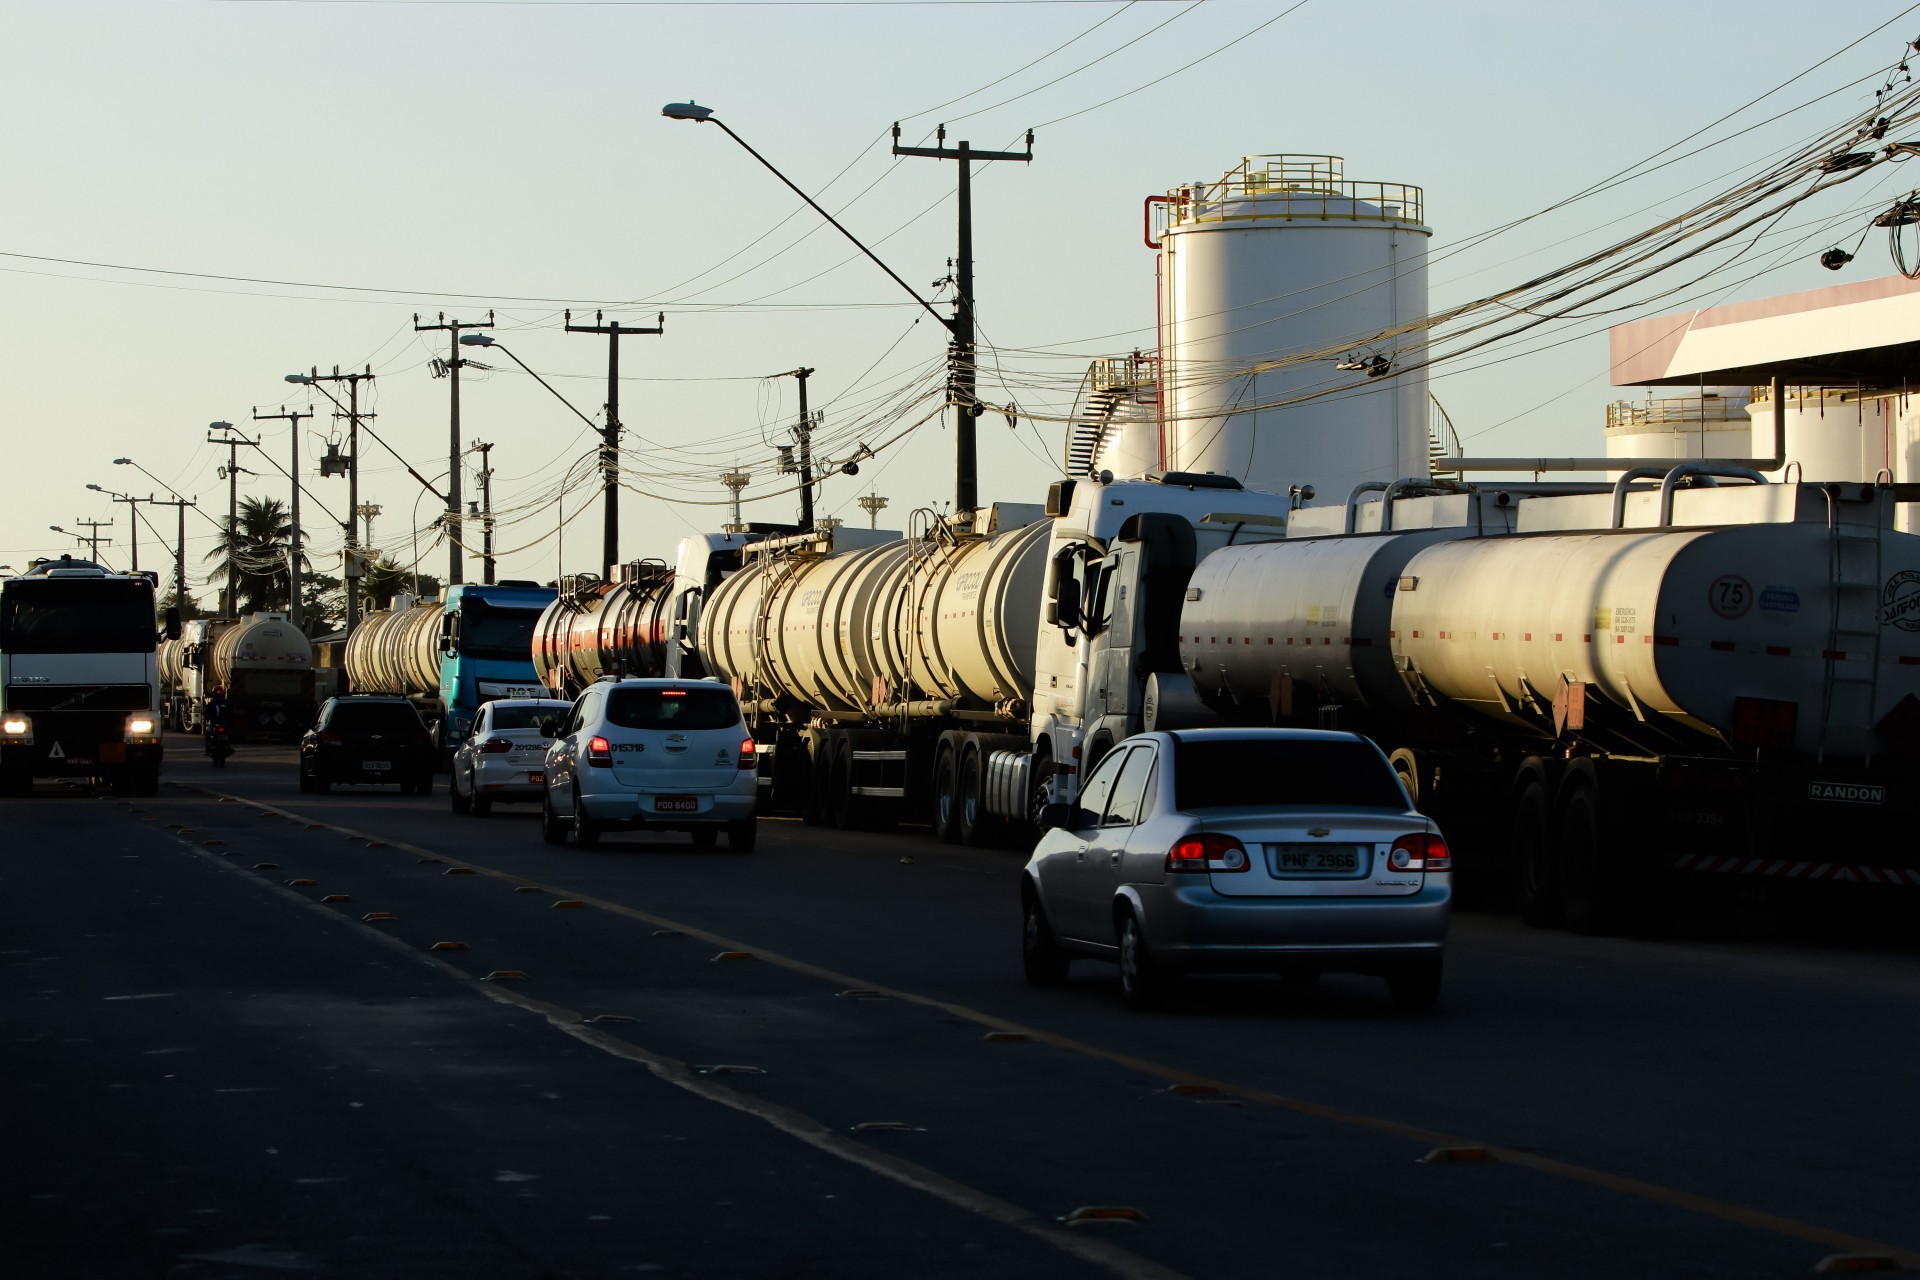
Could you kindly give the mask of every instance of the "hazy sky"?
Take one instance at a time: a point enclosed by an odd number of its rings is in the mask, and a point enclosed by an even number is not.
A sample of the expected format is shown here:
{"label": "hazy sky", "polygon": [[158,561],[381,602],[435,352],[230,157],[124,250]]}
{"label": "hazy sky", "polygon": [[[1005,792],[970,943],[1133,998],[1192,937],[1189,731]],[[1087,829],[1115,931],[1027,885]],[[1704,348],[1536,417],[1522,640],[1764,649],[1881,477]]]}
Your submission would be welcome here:
{"label": "hazy sky", "polygon": [[[939,121],[980,147],[1001,148],[1038,125],[1033,165],[996,164],[975,181],[979,316],[1013,383],[983,397],[1063,413],[1090,357],[1152,345],[1154,256],[1140,243],[1142,197],[1222,172],[1253,152],[1343,154],[1349,177],[1422,184],[1435,254],[1640,161],[1804,71],[1806,76],[1702,140],[1757,126],[1730,142],[1435,265],[1434,305],[1490,292],[1659,218],[1872,102],[1875,78],[1920,31],[1920,5],[1673,0],[1595,5],[1311,0],[1284,17],[1280,1],[816,4],[135,0],[9,0],[0,7],[0,173],[0,421],[10,499],[0,511],[0,564],[75,547],[47,525],[113,518],[111,562],[125,566],[128,511],[83,486],[168,495],[112,458],[127,455],[222,519],[227,495],[204,424],[294,405],[322,411],[301,429],[308,488],[340,516],[346,483],[314,475],[313,459],[344,430],[287,371],[373,365],[373,428],[437,484],[448,467],[447,384],[429,373],[446,337],[413,333],[413,312],[497,319],[496,336],[591,418],[604,403],[605,340],[560,332],[563,306],[643,324],[665,311],[666,335],[624,340],[622,405],[633,482],[664,498],[624,494],[622,557],[667,556],[681,534],[725,519],[718,474],[731,465],[752,472],[750,517],[789,519],[795,503],[771,463],[795,411],[794,381],[766,376],[807,364],[829,456],[881,443],[923,417],[946,334],[719,130],[661,119],[667,100],[705,103],[870,243],[915,288],[932,289],[953,250],[952,164],[890,158],[885,134],[897,119],[915,143]],[[597,478],[554,502],[569,468],[593,447],[588,427],[501,355],[469,351],[497,369],[463,379],[464,437],[492,442],[503,577],[594,569],[600,546]],[[1431,388],[1479,452],[1600,453],[1607,385],[1604,320],[1543,336],[1498,363],[1437,371]],[[1788,219],[1748,262],[1781,266],[1749,283],[1709,282],[1702,302],[1833,284],[1813,258],[1831,242],[1852,243],[1906,174],[1889,174]],[[822,511],[866,522],[854,500],[871,489],[889,498],[886,524],[952,496],[951,437],[937,418],[824,489]],[[982,418],[982,497],[1036,502],[1059,465],[1060,427]],[[380,446],[363,440],[362,499],[382,505],[374,541],[405,563],[437,504]],[[242,449],[242,494],[285,496],[288,485],[264,458]],[[316,563],[337,563],[340,528],[309,502],[304,521]],[[141,565],[171,566],[172,511],[159,509],[166,549],[141,528]],[[1841,281],[1892,270],[1877,234]],[[189,512],[189,572],[199,567],[216,526]],[[284,465],[289,427],[273,421],[256,434]],[[444,575],[448,552],[421,534],[423,567]],[[1814,64],[1897,16],[1895,24],[1809,73]],[[1839,235],[1816,224],[1857,207]]]}

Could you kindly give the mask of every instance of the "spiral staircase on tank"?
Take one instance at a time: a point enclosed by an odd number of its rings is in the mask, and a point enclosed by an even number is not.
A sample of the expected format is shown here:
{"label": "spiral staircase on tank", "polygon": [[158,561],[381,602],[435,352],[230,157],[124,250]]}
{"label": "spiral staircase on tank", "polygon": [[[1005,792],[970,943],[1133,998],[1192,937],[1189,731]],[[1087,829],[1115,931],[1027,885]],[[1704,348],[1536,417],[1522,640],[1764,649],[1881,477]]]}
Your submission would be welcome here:
{"label": "spiral staircase on tank", "polygon": [[1077,394],[1063,464],[1064,474],[1072,478],[1090,474],[1106,448],[1129,422],[1150,421],[1158,409],[1158,357],[1136,352],[1130,356],[1092,361]]}

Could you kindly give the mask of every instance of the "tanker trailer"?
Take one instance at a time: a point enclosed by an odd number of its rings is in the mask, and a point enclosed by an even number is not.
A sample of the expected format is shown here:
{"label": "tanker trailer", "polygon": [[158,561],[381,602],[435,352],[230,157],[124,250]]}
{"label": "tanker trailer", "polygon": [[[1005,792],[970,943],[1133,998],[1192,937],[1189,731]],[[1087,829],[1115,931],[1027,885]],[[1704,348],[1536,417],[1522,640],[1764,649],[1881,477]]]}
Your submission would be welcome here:
{"label": "tanker trailer", "polygon": [[343,661],[349,692],[395,694],[409,698],[425,716],[442,719],[439,640],[442,633],[443,604],[437,599],[413,602],[402,596],[394,609],[370,613],[348,638]]}
{"label": "tanker trailer", "polygon": [[1303,664],[1309,632],[1293,609],[1265,621],[1242,604],[1262,589],[1343,605],[1335,575],[1315,576],[1312,539],[1222,552],[1200,564],[1182,621],[1182,654],[1195,694],[1217,712],[1245,719],[1261,710],[1249,693],[1312,678],[1315,696],[1270,705],[1268,719],[1332,723],[1369,733],[1389,752],[1415,800],[1467,845],[1466,866],[1503,863],[1526,921],[1595,933],[1628,924],[1675,892],[1675,872],[1731,873],[1772,881],[1920,885],[1920,860],[1903,836],[1920,812],[1908,787],[1920,746],[1920,539],[1894,531],[1892,489],[1867,485],[1760,484],[1692,490],[1677,487],[1701,468],[1676,467],[1657,494],[1632,492],[1629,475],[1611,497],[1522,498],[1513,537],[1445,539],[1420,548],[1376,587],[1391,607],[1357,610],[1315,641],[1326,674]]}
{"label": "tanker trailer", "polygon": [[1274,534],[1286,519],[1287,497],[1246,494],[1227,476],[1170,474],[1116,483],[1108,475],[1055,483],[1045,509],[997,505],[954,520],[919,512],[906,540],[849,548],[844,528],[749,547],[746,568],[721,583],[707,600],[697,633],[701,661],[739,690],[760,747],[763,793],[776,808],[797,801],[809,821],[847,826],[926,813],[942,840],[982,843],[1003,825],[1027,823],[1043,802],[1074,796],[1083,761],[1138,727],[1147,673],[1177,665],[1178,603],[1199,549]]}
{"label": "tanker trailer", "polygon": [[159,682],[160,711],[166,727],[178,731],[185,731],[184,703],[188,700],[185,688],[184,637],[161,640],[156,653],[156,660]]}
{"label": "tanker trailer", "polygon": [[218,684],[226,689],[230,735],[235,739],[288,741],[299,737],[311,724],[315,713],[313,650],[309,638],[282,613],[258,613],[225,630],[215,641],[205,663],[205,683],[209,688]]}

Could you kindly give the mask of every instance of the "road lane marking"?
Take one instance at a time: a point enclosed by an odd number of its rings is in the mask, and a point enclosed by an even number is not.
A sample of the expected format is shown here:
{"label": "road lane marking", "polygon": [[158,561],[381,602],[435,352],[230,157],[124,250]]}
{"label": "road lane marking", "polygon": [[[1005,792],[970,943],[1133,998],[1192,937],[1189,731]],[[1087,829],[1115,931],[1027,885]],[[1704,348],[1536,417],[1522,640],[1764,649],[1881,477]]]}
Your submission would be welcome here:
{"label": "road lane marking", "polygon": [[[1920,1252],[1685,1190],[1419,1126],[1210,1077],[1017,1022],[953,1002],[871,982],[691,925],[576,891],[563,889],[472,863],[474,873],[514,884],[530,883],[661,930],[668,930],[728,951],[750,951],[757,960],[824,981],[840,989],[858,989],[942,1012],[993,1030],[1023,1034],[1035,1042],[1178,1084],[1214,1089],[1215,1093],[1360,1130],[1402,1138],[1425,1147],[1475,1147],[1485,1149],[1493,1159],[1557,1178],[1656,1203],[1747,1228],[1851,1253],[1891,1256],[1908,1268],[1920,1269]],[[434,850],[395,841],[394,850],[439,858]],[[234,799],[290,817],[300,817],[259,801]],[[348,835],[369,838],[343,827],[334,827]]]}
{"label": "road lane marking", "polygon": [[[759,1120],[783,1134],[883,1178],[1019,1232],[1124,1280],[1190,1280],[1183,1273],[1105,1242],[1076,1235],[1055,1222],[915,1163],[856,1142],[801,1111],[734,1091],[680,1061],[599,1030],[585,1014],[478,978],[442,959],[322,905],[286,887],[269,883],[262,886],[285,900],[429,968],[494,1001],[539,1015],[558,1031],[604,1053],[642,1067],[664,1083]],[[248,870],[180,841],[184,851],[231,875],[248,876]],[[480,874],[498,874],[481,868]]]}

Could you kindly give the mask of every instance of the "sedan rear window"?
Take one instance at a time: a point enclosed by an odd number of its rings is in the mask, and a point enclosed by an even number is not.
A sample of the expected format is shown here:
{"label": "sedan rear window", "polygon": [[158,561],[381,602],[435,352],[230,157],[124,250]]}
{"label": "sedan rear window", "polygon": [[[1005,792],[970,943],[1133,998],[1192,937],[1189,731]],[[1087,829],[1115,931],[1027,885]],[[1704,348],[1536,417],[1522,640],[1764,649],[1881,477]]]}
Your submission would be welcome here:
{"label": "sedan rear window", "polygon": [[1177,740],[1174,761],[1176,808],[1183,811],[1253,805],[1359,806],[1405,810],[1409,804],[1394,772],[1374,747],[1365,742],[1268,739],[1182,739]]}
{"label": "sedan rear window", "polygon": [[659,688],[613,688],[608,697],[606,721],[622,728],[702,730],[727,728],[739,723],[741,712],[731,690],[721,687]]}
{"label": "sedan rear window", "polygon": [[527,706],[505,707],[496,705],[493,710],[492,729],[499,730],[528,729],[547,724],[557,726],[567,715],[569,708],[564,706]]}

